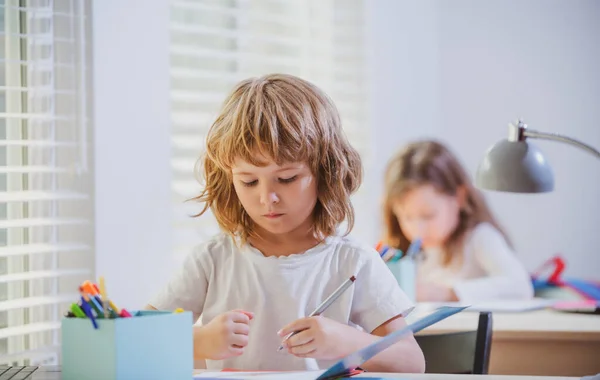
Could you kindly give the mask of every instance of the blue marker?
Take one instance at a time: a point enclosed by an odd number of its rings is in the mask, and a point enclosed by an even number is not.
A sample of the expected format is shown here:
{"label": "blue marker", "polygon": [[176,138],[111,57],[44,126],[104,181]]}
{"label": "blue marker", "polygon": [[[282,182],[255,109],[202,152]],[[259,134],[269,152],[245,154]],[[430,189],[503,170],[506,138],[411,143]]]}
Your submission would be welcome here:
{"label": "blue marker", "polygon": [[88,299],[87,295],[82,295],[81,298],[81,307],[84,312],[87,316],[89,318],[90,318],[95,329],[99,329],[91,307],[89,303],[88,304],[89,297]]}
{"label": "blue marker", "polygon": [[380,257],[383,257],[389,249],[389,247],[388,246],[384,246],[382,250],[380,252]]}
{"label": "blue marker", "polygon": [[416,258],[421,249],[422,242],[420,238],[416,238],[410,245],[407,250],[406,254],[404,254],[401,250],[397,250],[389,260],[389,261],[394,262],[399,260],[405,257],[409,258],[414,259]]}
{"label": "blue marker", "polygon": [[412,242],[407,251],[407,252],[406,256],[410,258],[414,258],[421,250],[422,241],[419,237]]}
{"label": "blue marker", "polygon": [[387,245],[383,245],[383,244],[384,243],[380,242],[375,247],[378,252],[379,253],[381,258],[385,261],[395,261],[400,258],[403,254],[402,251],[394,248],[392,248]]}

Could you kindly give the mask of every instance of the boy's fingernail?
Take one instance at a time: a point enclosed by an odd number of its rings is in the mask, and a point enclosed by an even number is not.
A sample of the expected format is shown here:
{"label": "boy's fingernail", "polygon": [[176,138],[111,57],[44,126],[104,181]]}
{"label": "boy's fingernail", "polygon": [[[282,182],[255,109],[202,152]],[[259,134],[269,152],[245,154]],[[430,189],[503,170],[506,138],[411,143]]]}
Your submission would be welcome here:
{"label": "boy's fingernail", "polygon": [[281,336],[283,331],[284,330],[280,330],[276,333],[280,336]]}

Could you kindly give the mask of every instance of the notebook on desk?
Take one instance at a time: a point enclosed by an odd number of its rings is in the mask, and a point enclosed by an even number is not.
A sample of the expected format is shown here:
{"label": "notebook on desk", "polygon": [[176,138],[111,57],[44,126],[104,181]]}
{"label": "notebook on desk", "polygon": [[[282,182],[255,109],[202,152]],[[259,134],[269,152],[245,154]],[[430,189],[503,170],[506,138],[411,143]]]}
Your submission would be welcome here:
{"label": "notebook on desk", "polygon": [[408,333],[415,333],[467,308],[469,306],[442,306],[432,313],[408,325],[404,328],[394,332],[380,339],[372,344],[345,357],[326,370],[320,371],[264,372],[202,372],[194,376],[194,379],[219,379],[242,380],[250,379],[253,380],[269,380],[273,379],[284,380],[330,380],[342,378],[351,377],[360,372],[359,368],[364,363],[379,353],[396,343]]}

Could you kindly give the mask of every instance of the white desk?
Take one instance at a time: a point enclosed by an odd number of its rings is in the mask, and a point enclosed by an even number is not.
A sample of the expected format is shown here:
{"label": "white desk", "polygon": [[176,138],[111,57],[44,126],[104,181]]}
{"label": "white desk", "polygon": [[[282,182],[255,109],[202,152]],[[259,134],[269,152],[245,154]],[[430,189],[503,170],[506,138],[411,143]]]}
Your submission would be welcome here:
{"label": "white desk", "polygon": [[[600,315],[593,315],[566,313],[546,309],[536,311],[512,313],[493,312],[493,334],[490,363],[490,374],[509,375],[567,376],[582,376],[600,373]],[[478,312],[464,311],[423,330],[422,334],[441,332],[475,330],[478,322]],[[418,308],[407,319],[416,318],[429,312]]]}
{"label": "white desk", "polygon": [[[500,375],[458,375],[436,374],[416,374],[394,373],[384,373],[367,372],[350,377],[349,380],[354,379],[365,378],[398,379],[425,380],[565,380],[580,379],[580,377],[537,376],[522,376]],[[309,372],[305,375],[292,375],[297,379],[314,379],[317,375],[313,375]],[[206,370],[195,370],[196,375],[201,374]],[[266,373],[270,378],[274,378],[275,374],[270,373]],[[235,376],[235,374],[227,374],[228,377]]]}
{"label": "white desk", "polygon": [[[390,379],[394,379],[431,380],[516,380],[564,380],[579,379],[574,377],[542,377],[520,376],[485,375],[451,375],[429,374],[405,374],[383,373],[364,373],[350,378],[378,377]],[[61,380],[62,378],[60,370],[60,367],[42,367],[34,373],[30,380]],[[206,370],[195,370],[193,374],[198,374],[203,372]]]}
{"label": "white desk", "polygon": [[423,380],[562,380],[581,379],[578,377],[561,377],[553,376],[555,377],[537,376],[521,376],[499,375],[457,375],[435,374],[398,374],[376,373],[366,373],[350,378],[373,377],[380,377],[388,379],[393,379],[395,378],[400,379]]}
{"label": "white desk", "polygon": [[[568,377],[546,376],[522,376],[500,375],[458,375],[436,374],[417,374],[395,373],[384,373],[366,372],[361,374],[350,377],[349,380],[354,379],[364,378],[399,379],[424,380],[565,380],[580,379],[580,377]],[[304,375],[291,375],[297,379],[313,379],[318,375],[308,372]],[[197,375],[201,374],[207,370],[195,370],[193,374]],[[265,374],[271,378],[275,378],[276,375],[272,373],[266,372]],[[229,373],[225,375],[230,378],[236,375],[233,373]],[[261,374],[259,372],[253,375]]]}

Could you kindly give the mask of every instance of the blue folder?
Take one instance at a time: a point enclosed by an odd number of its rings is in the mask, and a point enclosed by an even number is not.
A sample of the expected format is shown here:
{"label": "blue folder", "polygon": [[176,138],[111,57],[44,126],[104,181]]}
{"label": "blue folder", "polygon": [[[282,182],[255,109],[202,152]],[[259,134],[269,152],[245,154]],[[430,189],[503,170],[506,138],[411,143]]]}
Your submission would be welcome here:
{"label": "blue folder", "polygon": [[347,356],[332,366],[315,380],[327,380],[336,379],[342,377],[356,369],[365,362],[392,345],[398,342],[406,335],[411,332],[415,333],[450,316],[455,314],[467,308],[468,306],[455,307],[446,306],[438,308],[435,312],[420,319],[400,330],[394,332],[382,338],[368,346]]}

